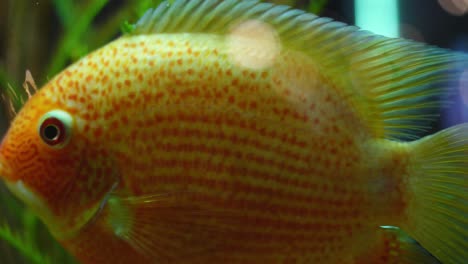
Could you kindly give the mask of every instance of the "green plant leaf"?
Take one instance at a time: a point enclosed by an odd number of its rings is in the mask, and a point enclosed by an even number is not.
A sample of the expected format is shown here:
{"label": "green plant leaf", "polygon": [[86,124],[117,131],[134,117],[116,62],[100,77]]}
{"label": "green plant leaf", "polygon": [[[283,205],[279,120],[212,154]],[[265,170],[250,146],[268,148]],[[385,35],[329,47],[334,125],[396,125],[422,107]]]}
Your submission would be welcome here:
{"label": "green plant leaf", "polygon": [[64,36],[60,42],[56,53],[53,58],[51,63],[47,69],[46,74],[47,77],[53,76],[57,73],[62,69],[69,58],[72,49],[79,43],[82,36],[89,28],[92,22],[95,17],[102,9],[108,2],[110,0],[92,0],[77,18],[73,23],[73,25],[66,31]]}
{"label": "green plant leaf", "polygon": [[128,21],[123,21],[125,22],[121,25],[121,29],[122,33],[126,34],[130,33],[134,30],[135,26],[134,25],[129,23]]}
{"label": "green plant leaf", "polygon": [[0,239],[5,240],[8,244],[21,253],[23,257],[32,263],[42,264],[46,264],[51,263],[50,258],[43,255],[34,245],[34,244],[28,241],[24,238],[12,232],[10,228],[5,224],[0,225]]}
{"label": "green plant leaf", "polygon": [[307,10],[312,13],[317,15],[321,13],[328,2],[328,0],[311,0],[311,1]]}
{"label": "green plant leaf", "polygon": [[72,23],[75,19],[75,15],[73,1],[71,0],[53,0],[53,3],[57,14],[61,22],[65,29],[69,29],[71,27]]}

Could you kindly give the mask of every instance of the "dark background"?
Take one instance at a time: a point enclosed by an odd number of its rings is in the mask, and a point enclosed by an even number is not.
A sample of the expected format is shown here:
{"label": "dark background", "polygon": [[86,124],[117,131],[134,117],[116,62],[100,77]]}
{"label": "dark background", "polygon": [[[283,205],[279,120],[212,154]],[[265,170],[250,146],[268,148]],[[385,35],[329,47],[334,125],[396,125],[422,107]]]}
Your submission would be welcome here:
{"label": "dark background", "polygon": [[[412,39],[441,47],[459,51],[468,52],[468,11],[462,16],[455,16],[443,9],[437,0],[399,0],[400,29],[402,37]],[[451,104],[447,107],[441,110],[441,115],[437,123],[435,123],[432,132],[460,123],[468,122],[468,107],[463,102],[458,93],[450,98]],[[354,24],[354,1],[350,0],[330,0],[327,5],[322,15],[331,17],[350,24]],[[468,81],[464,81],[464,87],[458,87],[468,93]]]}
{"label": "dark background", "polygon": [[[404,25],[409,25],[416,29],[423,37],[424,42],[442,47],[468,51],[468,13],[462,16],[455,16],[450,14],[441,7],[437,0],[399,0],[400,23]],[[350,24],[354,24],[354,0],[330,0],[326,6],[322,15],[331,17]],[[404,37],[413,38],[405,33],[404,26],[402,32]],[[463,39],[464,43],[460,43]]]}

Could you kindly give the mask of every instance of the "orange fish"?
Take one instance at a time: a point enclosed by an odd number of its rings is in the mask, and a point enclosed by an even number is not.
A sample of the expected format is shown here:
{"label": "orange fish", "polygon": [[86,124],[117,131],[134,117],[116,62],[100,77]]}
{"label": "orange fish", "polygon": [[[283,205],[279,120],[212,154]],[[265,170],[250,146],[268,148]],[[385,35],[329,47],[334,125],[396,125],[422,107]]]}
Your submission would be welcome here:
{"label": "orange fish", "polygon": [[465,263],[468,259],[468,124],[462,124],[423,138],[417,139],[434,119],[459,72],[468,62],[468,56],[406,40],[381,37],[335,21],[292,9],[258,1],[177,0],[164,3],[144,16],[129,33],[85,57],[60,73],[28,100],[13,122],[0,147],[0,173],[11,191],[35,211],[56,238],[82,263],[437,263]]}

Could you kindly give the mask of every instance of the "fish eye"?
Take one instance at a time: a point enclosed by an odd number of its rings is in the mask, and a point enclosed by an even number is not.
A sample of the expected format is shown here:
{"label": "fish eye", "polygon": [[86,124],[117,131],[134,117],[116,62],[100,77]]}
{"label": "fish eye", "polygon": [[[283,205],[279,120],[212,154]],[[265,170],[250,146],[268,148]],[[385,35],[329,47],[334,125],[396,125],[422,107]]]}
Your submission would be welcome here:
{"label": "fish eye", "polygon": [[71,134],[71,127],[73,119],[67,112],[60,110],[54,110],[47,113],[40,119],[38,132],[40,137],[43,142],[52,147],[57,147],[59,148],[65,146],[68,142],[70,138]]}

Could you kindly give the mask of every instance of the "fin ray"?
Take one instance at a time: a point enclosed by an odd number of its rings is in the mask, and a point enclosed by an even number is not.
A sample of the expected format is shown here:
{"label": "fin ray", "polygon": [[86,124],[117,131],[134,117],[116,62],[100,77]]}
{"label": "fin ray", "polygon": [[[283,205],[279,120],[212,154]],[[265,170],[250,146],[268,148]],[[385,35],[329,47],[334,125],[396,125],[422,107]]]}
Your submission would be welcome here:
{"label": "fin ray", "polygon": [[411,167],[408,180],[411,196],[406,212],[409,222],[405,224],[409,233],[415,237],[419,242],[444,263],[464,263],[468,258],[468,216],[468,131],[468,124],[462,124],[442,131],[417,141],[410,143],[410,150],[411,156],[410,161]]}
{"label": "fin ray", "polygon": [[426,115],[437,111],[441,107],[447,103],[442,99],[454,90],[450,90],[451,80],[455,80],[464,68],[468,68],[468,58],[466,54],[451,52],[404,39],[394,39],[376,35],[328,18],[324,18],[282,5],[275,5],[254,0],[239,1],[235,0],[176,0],[162,3],[158,8],[150,10],[138,21],[132,34],[182,33],[198,33],[227,35],[234,25],[246,20],[260,20],[267,23],[274,28],[283,46],[307,54],[319,68],[321,73],[347,93],[355,95],[359,94],[354,105],[358,105],[358,112],[369,122],[368,129],[374,137],[394,139],[413,139],[430,128],[431,121],[436,119],[437,115]]}
{"label": "fin ray", "polygon": [[[188,257],[217,248],[221,242],[229,233],[229,226],[238,224],[230,220],[231,212],[224,210],[215,211],[208,208],[202,208],[196,205],[191,198],[192,194],[184,192],[171,193],[137,196],[130,196],[114,195],[109,199],[107,221],[114,231],[115,235],[126,241],[140,253],[153,259],[170,262],[183,262],[184,258]],[[177,255],[171,253],[177,252]]]}

